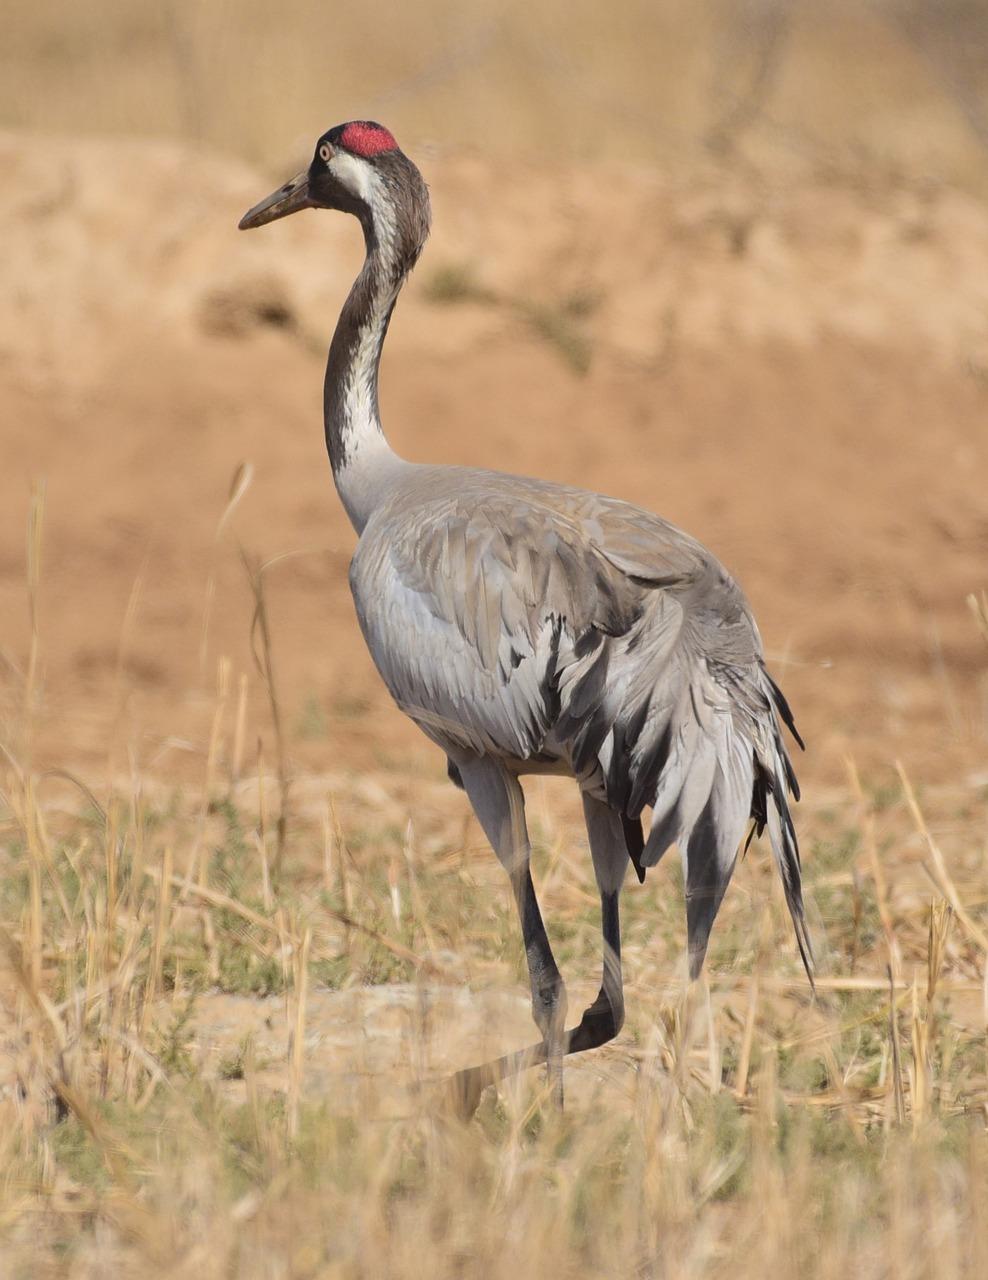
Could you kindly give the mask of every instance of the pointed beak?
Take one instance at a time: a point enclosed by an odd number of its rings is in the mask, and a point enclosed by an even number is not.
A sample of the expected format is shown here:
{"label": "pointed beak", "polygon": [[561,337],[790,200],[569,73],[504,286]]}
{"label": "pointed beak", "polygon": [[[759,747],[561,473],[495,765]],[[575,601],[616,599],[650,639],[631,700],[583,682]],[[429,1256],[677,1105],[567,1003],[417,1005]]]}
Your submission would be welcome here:
{"label": "pointed beak", "polygon": [[305,208],[316,207],[309,194],[308,171],[302,171],[293,178],[250,209],[239,222],[238,228],[242,230],[251,229],[281,218]]}

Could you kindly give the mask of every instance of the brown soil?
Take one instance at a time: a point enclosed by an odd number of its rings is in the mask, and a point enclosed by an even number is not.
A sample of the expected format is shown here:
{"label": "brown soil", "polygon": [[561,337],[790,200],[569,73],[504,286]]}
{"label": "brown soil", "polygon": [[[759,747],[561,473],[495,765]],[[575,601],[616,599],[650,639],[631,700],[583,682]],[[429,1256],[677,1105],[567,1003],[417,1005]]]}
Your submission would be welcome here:
{"label": "brown soil", "polygon": [[[673,180],[643,169],[601,167],[500,172],[467,157],[424,163],[435,202],[434,240],[399,309],[385,355],[383,413],[395,446],[408,457],[504,467],[609,491],[658,511],[703,539],[738,575],[756,608],[769,654],[811,747],[802,768],[809,780],[839,777],[848,752],[872,768],[902,756],[928,781],[979,767],[988,738],[985,650],[964,600],[988,583],[988,212],[951,188],[864,187],[706,169]],[[345,581],[353,537],[333,491],[319,427],[322,351],[361,251],[356,228],[341,217],[309,214],[244,237],[235,220],[272,182],[234,163],[160,143],[71,142],[11,135],[1,138],[0,426],[4,441],[0,544],[0,670],[10,712],[19,706],[29,653],[24,544],[31,482],[47,481],[40,617],[42,695],[35,750],[42,761],[92,772],[110,767],[201,771],[220,654],[252,676],[252,735],[271,736],[248,645],[251,604],[234,541],[265,557],[297,552],[268,574],[274,645],[293,758],[312,769],[394,762],[439,773],[437,754],[391,706],[362,647]],[[249,460],[254,481],[228,527],[215,537],[234,470]],[[206,638],[202,625],[211,575],[216,575]]]}

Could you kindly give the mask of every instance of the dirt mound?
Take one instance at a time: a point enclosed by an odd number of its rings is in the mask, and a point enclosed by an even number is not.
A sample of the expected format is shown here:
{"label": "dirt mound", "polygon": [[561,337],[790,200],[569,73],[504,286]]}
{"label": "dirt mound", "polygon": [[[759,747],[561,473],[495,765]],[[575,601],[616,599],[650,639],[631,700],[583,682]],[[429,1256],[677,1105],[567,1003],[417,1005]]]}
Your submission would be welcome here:
{"label": "dirt mound", "polygon": [[[867,759],[914,758],[941,772],[986,743],[985,653],[963,603],[988,577],[988,212],[950,188],[799,183],[714,168],[671,176],[629,167],[516,168],[510,178],[471,157],[424,163],[435,203],[434,239],[398,311],[385,355],[383,409],[395,446],[408,456],[498,466],[607,490],[656,509],[701,537],[738,573],[758,612],[769,651],[812,745],[809,772],[835,772],[848,749]],[[27,649],[23,544],[30,481],[48,478],[41,620],[44,701],[40,750],[101,758],[113,723],[144,762],[204,746],[218,654],[248,673],[250,604],[230,532],[214,539],[234,467],[249,459],[256,479],[233,524],[243,541],[265,555],[300,551],[268,576],[281,691],[296,753],[314,765],[345,747],[348,761],[439,761],[391,708],[362,649],[344,577],[353,538],[332,492],[319,423],[322,351],[362,252],[356,227],[338,216],[307,214],[247,236],[236,232],[237,217],[278,180],[215,157],[169,145],[5,136],[1,139],[0,392],[6,484],[0,519],[0,599],[9,706],[17,705]],[[264,729],[263,699],[254,687],[252,731]]]}

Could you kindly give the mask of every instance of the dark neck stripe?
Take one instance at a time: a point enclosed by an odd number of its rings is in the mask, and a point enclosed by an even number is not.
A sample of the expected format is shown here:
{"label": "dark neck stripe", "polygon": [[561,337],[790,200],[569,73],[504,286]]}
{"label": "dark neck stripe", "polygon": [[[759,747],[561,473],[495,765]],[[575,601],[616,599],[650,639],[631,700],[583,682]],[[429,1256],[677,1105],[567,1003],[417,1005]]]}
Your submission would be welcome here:
{"label": "dark neck stripe", "polygon": [[337,490],[355,528],[360,531],[387,490],[387,480],[401,464],[389,447],[381,428],[378,401],[378,375],[382,349],[398,294],[427,237],[429,225],[429,196],[418,170],[400,151],[380,155],[365,179],[358,173],[354,183],[366,191],[367,199],[346,191],[334,192],[332,206],[357,217],[364,232],[366,254],[364,264],[342,308],[329,351],[324,384],[325,436]]}
{"label": "dark neck stripe", "polygon": [[382,348],[397,297],[403,283],[419,255],[424,234],[411,219],[402,219],[398,208],[383,204],[384,194],[382,190],[382,205],[377,211],[364,201],[356,201],[354,211],[364,229],[366,261],[343,307],[331,342],[324,383],[324,416],[326,443],[334,473],[337,477],[366,439],[381,437],[378,404],[378,373]]}

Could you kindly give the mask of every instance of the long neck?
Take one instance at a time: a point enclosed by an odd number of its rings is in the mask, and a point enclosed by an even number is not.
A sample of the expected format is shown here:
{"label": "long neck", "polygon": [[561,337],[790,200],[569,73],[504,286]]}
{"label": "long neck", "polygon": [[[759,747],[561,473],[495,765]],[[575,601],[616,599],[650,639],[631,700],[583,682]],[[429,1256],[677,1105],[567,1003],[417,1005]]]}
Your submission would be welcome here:
{"label": "long neck", "polygon": [[337,489],[354,527],[361,532],[386,487],[383,483],[401,463],[385,439],[380,420],[378,397],[378,373],[383,344],[398,293],[421,247],[402,243],[389,208],[373,213],[368,209],[360,215],[366,242],[366,261],[342,309],[330,347],[324,385],[324,413],[326,441]]}

